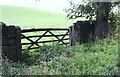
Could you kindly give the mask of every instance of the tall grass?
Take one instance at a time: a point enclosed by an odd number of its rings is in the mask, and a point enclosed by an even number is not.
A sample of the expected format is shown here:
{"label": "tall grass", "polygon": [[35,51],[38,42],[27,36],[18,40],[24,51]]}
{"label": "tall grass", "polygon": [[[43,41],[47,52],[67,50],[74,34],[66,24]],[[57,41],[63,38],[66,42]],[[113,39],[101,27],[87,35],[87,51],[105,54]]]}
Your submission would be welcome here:
{"label": "tall grass", "polygon": [[78,45],[72,47],[68,47],[60,46],[56,44],[51,45],[53,46],[48,46],[46,45],[39,49],[40,50],[26,52],[22,53],[26,56],[26,61],[27,65],[25,64],[26,65],[10,62],[6,62],[3,64],[3,68],[5,68],[5,70],[4,74],[11,74],[11,75],[15,73],[17,75],[21,74],[22,75],[59,75],[113,75],[117,74],[118,70],[116,69],[118,69],[117,65],[118,61],[118,41],[115,39],[105,38],[107,39],[99,40],[98,42]]}

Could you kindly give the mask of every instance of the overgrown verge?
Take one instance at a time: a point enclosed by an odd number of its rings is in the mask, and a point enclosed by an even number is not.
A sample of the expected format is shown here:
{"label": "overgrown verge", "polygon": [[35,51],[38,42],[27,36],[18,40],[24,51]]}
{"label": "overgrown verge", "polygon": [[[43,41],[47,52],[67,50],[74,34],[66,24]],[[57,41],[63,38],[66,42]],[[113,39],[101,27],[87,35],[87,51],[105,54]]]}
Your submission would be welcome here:
{"label": "overgrown verge", "polygon": [[7,75],[113,75],[117,74],[118,70],[117,64],[118,62],[118,41],[119,40],[106,38],[107,39],[99,40],[98,42],[85,44],[77,45],[73,47],[70,47],[60,46],[56,44],[54,44],[50,46],[46,46],[46,45],[42,47],[38,50],[30,51],[29,52],[27,51],[23,53],[26,57],[26,63],[21,63],[19,62],[17,63],[7,60],[4,61],[2,67],[2,74]]}

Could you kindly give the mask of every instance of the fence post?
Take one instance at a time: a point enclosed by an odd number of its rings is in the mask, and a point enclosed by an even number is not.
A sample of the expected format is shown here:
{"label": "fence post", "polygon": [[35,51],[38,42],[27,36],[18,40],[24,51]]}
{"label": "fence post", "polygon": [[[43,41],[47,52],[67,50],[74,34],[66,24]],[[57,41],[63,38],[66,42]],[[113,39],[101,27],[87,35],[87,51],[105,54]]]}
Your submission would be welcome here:
{"label": "fence post", "polygon": [[23,59],[22,53],[21,42],[21,31],[20,27],[12,26],[6,26],[5,24],[3,25],[2,26],[2,51],[3,55],[1,56],[5,57],[5,56],[10,59],[14,61],[22,61]]}
{"label": "fence post", "polygon": [[76,39],[76,34],[77,34],[75,30],[75,22],[73,25],[69,27],[69,36],[70,46],[76,45],[74,44],[77,42]]}

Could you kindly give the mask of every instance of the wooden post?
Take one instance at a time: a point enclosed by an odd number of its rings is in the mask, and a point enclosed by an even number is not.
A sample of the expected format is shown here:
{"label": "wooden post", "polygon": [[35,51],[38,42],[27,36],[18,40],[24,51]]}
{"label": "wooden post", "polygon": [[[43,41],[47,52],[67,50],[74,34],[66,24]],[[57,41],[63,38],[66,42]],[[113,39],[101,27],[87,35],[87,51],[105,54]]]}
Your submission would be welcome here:
{"label": "wooden post", "polygon": [[75,44],[80,42],[81,39],[80,26],[78,23],[74,23],[73,25],[69,27],[69,34],[70,42],[70,46],[76,45]]}

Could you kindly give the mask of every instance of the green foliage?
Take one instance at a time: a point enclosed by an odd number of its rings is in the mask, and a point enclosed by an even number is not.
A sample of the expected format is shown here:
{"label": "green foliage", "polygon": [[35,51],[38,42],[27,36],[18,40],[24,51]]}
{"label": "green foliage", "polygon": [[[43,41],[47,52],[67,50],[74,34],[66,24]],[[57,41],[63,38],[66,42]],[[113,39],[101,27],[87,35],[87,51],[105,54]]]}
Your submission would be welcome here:
{"label": "green foliage", "polygon": [[[103,4],[101,7],[102,2],[95,2],[92,0],[85,0],[81,2],[83,3],[74,3],[74,2],[70,0],[69,2],[71,5],[71,7],[65,10],[67,13],[67,17],[70,19],[74,19],[80,17],[84,17],[90,20],[94,20],[97,16],[98,14],[103,15],[104,14],[106,16],[105,12],[106,14],[106,10],[107,10],[109,15],[110,12],[114,13],[113,10],[113,8],[119,5],[120,3],[120,2],[107,2],[105,6]],[[108,8],[106,9],[106,7],[110,7]]]}
{"label": "green foliage", "polygon": [[69,2],[71,5],[72,6],[68,9],[66,9],[64,10],[68,13],[67,16],[69,19],[72,19],[80,17],[86,17],[84,18],[89,19],[92,20],[95,16],[97,11],[98,10],[92,7],[94,7],[98,8],[96,4],[96,3],[89,2],[89,3],[85,1],[83,1],[83,4],[77,4],[71,1]]}
{"label": "green foliage", "polygon": [[118,13],[116,13],[110,12],[109,18],[108,18],[111,23],[112,24],[116,26],[119,25],[120,17]]}
{"label": "green foliage", "polygon": [[[117,68],[116,63],[117,65],[117,59],[118,55],[117,57],[118,52],[117,41],[116,41],[108,39],[106,40],[105,38],[105,40],[97,42],[98,43],[93,44],[89,44],[77,45],[74,47],[76,50],[74,50],[75,56],[70,58],[67,58],[63,57],[58,59],[58,58],[54,60],[51,61],[49,65],[51,65],[52,68],[50,69],[55,69],[55,71],[58,71],[58,74],[75,75],[113,75],[117,73]],[[112,44],[111,42],[112,41]]]}
{"label": "green foliage", "polygon": [[27,65],[26,67],[24,63],[10,61],[10,60],[7,59],[3,61],[2,65],[1,69],[2,67],[2,75],[22,75],[20,74],[25,75],[27,75],[27,70],[26,72],[27,68],[26,70]]}
{"label": "green foliage", "polygon": [[26,58],[26,63],[29,64],[37,64],[42,62],[46,62],[50,61],[56,57],[62,57],[62,56],[66,57],[64,56],[69,57],[73,56],[73,51],[74,47],[73,49],[69,48],[67,48],[64,46],[59,46],[59,44],[52,44],[51,46],[45,45],[41,47],[37,50],[31,51],[24,51],[23,53]]}
{"label": "green foliage", "polygon": [[76,46],[71,47],[59,46],[58,44],[54,44],[50,46],[45,45],[38,50],[26,52],[23,53],[26,55],[28,55],[27,60],[28,58],[28,62],[30,62],[32,61],[31,65],[28,66],[21,63],[7,62],[9,61],[4,62],[3,68],[4,68],[6,72],[3,74],[7,74],[7,75],[11,74],[15,74],[15,70],[16,71],[16,75],[21,74],[21,75],[25,74],[30,75],[113,75],[117,74],[118,70],[117,64],[118,58],[118,40],[114,39],[106,38],[107,39],[99,40],[98,42],[82,44],[81,45],[77,44],[76,45]]}
{"label": "green foliage", "polygon": [[119,38],[120,30],[120,13],[115,13],[115,14],[111,12],[109,16],[109,20],[110,22],[115,28],[113,37],[115,37]]}

